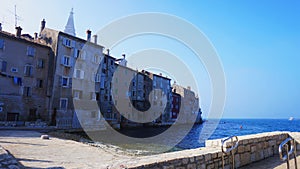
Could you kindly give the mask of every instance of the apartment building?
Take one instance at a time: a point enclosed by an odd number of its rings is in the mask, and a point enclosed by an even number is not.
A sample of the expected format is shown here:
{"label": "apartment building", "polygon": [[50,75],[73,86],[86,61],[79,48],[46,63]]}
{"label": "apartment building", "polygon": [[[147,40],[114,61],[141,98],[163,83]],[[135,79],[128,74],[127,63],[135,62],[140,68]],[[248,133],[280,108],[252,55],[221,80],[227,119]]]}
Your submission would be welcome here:
{"label": "apartment building", "polygon": [[37,38],[37,32],[33,38],[28,34],[22,34],[22,27],[16,27],[16,34],[13,34],[0,30],[0,121],[4,121],[17,122],[18,125],[24,125],[24,121],[34,121],[38,120],[45,121],[49,121],[49,114],[48,110],[50,106],[51,88],[51,82],[53,78],[51,73],[53,69],[52,65],[53,61],[53,53],[50,47],[47,46]]}
{"label": "apartment building", "polygon": [[[103,82],[105,82],[104,76],[102,76],[102,71],[99,67],[100,63],[104,62],[103,47],[97,44],[97,36],[93,36],[94,39],[92,43],[91,31],[87,30],[87,39],[83,39],[73,36],[74,30],[70,33],[53,30],[45,27],[45,23],[44,19],[41,23],[41,27],[40,38],[44,40],[46,44],[50,45],[55,54],[54,61],[54,76],[52,94],[50,105],[52,124],[60,128],[79,128],[83,127],[88,128],[99,128],[103,121],[101,121],[101,113],[98,107],[98,101],[101,101],[100,93],[104,87]],[[68,19],[68,25],[70,22]]]}

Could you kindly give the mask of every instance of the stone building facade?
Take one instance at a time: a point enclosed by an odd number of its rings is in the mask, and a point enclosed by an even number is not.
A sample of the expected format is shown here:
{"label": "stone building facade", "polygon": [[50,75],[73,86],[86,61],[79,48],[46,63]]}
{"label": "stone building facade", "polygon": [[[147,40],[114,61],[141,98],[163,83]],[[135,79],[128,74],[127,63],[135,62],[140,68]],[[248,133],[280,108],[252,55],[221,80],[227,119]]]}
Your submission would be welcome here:
{"label": "stone building facade", "polygon": [[49,119],[48,109],[50,105],[51,89],[51,82],[53,78],[51,74],[53,58],[53,53],[51,49],[35,37],[34,38],[27,34],[21,34],[22,28],[17,26],[16,30],[16,34],[11,34],[4,31],[0,31],[0,121],[19,121],[18,125],[26,121],[35,121],[39,119],[47,122]]}
{"label": "stone building facade", "polygon": [[[97,107],[97,100],[100,100],[100,86],[100,82],[104,81],[101,75],[101,71],[98,67],[104,57],[103,54],[103,47],[95,43],[97,39],[97,36],[92,44],[91,39],[91,33],[88,29],[86,40],[58,31],[47,28],[45,28],[45,24],[42,25],[40,36],[48,45],[50,45],[55,54],[54,63],[54,75],[53,86],[50,110],[52,124],[62,128],[81,128],[81,125],[91,125],[99,123],[101,116]],[[85,100],[91,101],[84,106],[83,105]],[[80,120],[85,119],[85,124]],[[88,105],[94,105],[92,106],[86,106]],[[83,115],[86,118],[82,118]]]}
{"label": "stone building facade", "polygon": [[[179,94],[181,98],[180,97],[181,102],[179,103],[178,107],[180,107],[179,115],[182,117],[177,121],[175,122],[178,123],[189,123],[200,122],[202,121],[201,116],[201,110],[199,106],[199,99],[191,89],[190,87],[186,88],[183,87],[174,83],[172,86],[173,93],[175,93]],[[175,105],[174,105],[175,107],[177,106]]]}

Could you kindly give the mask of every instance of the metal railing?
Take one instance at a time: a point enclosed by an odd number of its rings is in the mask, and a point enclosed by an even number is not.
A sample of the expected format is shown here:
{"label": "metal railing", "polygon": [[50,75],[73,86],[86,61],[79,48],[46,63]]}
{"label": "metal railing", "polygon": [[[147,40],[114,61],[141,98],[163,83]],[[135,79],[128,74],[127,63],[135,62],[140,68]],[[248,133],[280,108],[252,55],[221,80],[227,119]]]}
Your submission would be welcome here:
{"label": "metal railing", "polygon": [[[238,146],[238,137],[236,136],[231,136],[221,140],[222,146],[221,144],[222,154],[222,168],[224,169],[225,162],[224,161],[224,154],[229,155],[231,154],[232,158],[232,169],[236,168],[235,167],[234,155],[234,151]],[[229,139],[230,141],[230,146],[232,147],[228,148],[227,147],[226,145],[224,150],[224,145]]]}
{"label": "metal railing", "polygon": [[[279,152],[280,158],[282,161],[286,161],[287,163],[287,169],[291,168],[290,167],[289,160],[290,160],[290,156],[293,155],[294,155],[295,168],[297,169],[297,164],[296,143],[294,139],[292,138],[288,138],[282,142],[279,146]],[[286,151],[286,153],[284,156],[283,153],[283,147]]]}

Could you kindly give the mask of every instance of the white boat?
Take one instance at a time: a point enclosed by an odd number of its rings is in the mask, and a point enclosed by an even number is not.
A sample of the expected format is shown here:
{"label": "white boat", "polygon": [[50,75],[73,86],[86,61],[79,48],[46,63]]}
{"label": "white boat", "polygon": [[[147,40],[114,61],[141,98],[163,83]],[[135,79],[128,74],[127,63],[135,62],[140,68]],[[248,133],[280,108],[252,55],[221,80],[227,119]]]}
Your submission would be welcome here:
{"label": "white boat", "polygon": [[294,119],[294,117],[290,117],[289,120],[289,121],[293,121]]}

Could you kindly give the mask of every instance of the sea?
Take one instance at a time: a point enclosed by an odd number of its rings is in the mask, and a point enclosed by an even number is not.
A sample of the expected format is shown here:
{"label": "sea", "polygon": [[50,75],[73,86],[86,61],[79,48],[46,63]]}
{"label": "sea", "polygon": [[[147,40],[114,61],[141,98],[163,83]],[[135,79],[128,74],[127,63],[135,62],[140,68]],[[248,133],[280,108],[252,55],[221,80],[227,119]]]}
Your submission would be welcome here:
{"label": "sea", "polygon": [[[144,154],[155,154],[164,152],[169,151],[176,151],[188,149],[192,149],[206,146],[205,145],[205,140],[224,138],[230,136],[238,136],[261,133],[265,132],[280,131],[300,132],[300,119],[288,120],[290,119],[222,119],[218,120],[214,119],[205,120],[203,124],[196,124],[191,127],[189,126],[180,126],[175,130],[171,132],[165,137],[161,137],[158,144],[156,139],[153,143],[148,144],[136,142],[125,143],[121,140],[120,142],[116,141],[112,141],[111,139],[105,140],[99,140],[99,141],[113,144],[125,149],[132,150],[148,151]],[[129,129],[121,130],[120,133],[133,138],[142,139],[146,139],[160,134],[164,135],[162,134],[171,128],[161,127],[147,128],[141,128]],[[175,140],[176,144],[173,144]],[[103,137],[106,138],[111,138],[109,137]]]}
{"label": "sea", "polygon": [[238,136],[268,132],[277,131],[281,131],[300,132],[300,119],[291,120],[287,119],[222,119],[220,120],[206,120],[203,124],[199,125],[194,125],[193,127],[187,135],[181,142],[176,145],[178,148],[185,149],[189,149],[201,147],[205,146],[204,142],[198,140],[201,140],[201,138],[197,138],[199,131],[204,133],[209,132],[202,129],[204,125],[213,125],[216,123],[218,123],[217,127],[207,139],[216,139],[223,138],[231,136]]}

